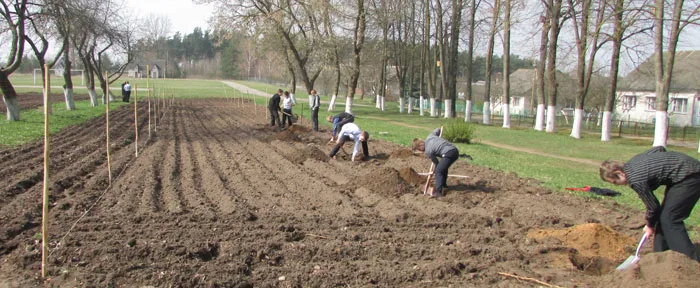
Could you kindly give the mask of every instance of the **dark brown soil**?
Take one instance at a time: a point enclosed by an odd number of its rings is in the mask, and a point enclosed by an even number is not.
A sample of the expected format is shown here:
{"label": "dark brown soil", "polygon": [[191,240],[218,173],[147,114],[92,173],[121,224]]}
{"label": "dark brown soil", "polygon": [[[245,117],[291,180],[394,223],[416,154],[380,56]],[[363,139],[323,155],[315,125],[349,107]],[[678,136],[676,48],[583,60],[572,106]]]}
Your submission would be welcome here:
{"label": "dark brown soil", "polygon": [[[27,93],[23,93],[17,96],[18,102],[21,109],[35,109],[33,108],[43,107],[43,93],[29,92]],[[62,92],[53,91],[51,94],[51,103],[57,103],[64,102],[64,96]],[[74,94],[74,101],[89,100],[89,95],[85,94]],[[5,111],[6,107],[4,101],[0,101],[0,111]]]}
{"label": "dark brown soil", "polygon": [[41,211],[42,145],[36,142],[0,153],[0,287],[331,287],[366,286],[389,287],[491,287],[537,286],[499,273],[522,276],[566,287],[696,287],[698,264],[670,252],[652,254],[646,246],[637,272],[610,273],[633,250],[644,214],[622,208],[608,200],[552,192],[540,186],[538,181],[457,161],[450,170],[451,174],[468,175],[469,179],[448,179],[450,190],[438,200],[423,196],[420,172],[427,172],[431,163],[423,157],[396,151],[407,150],[394,144],[370,138],[371,155],[393,155],[352,163],[343,151],[334,159],[327,159],[329,131],[311,132],[305,119],[281,133],[269,128],[262,107],[222,100],[180,100],[165,110],[157,130],[148,140],[146,105],[140,108],[140,155],[134,158],[133,107],[125,106],[110,115],[112,183],[108,179],[104,148],[104,117],[61,132],[53,138],[50,196],[48,278],[42,281],[40,238]]}

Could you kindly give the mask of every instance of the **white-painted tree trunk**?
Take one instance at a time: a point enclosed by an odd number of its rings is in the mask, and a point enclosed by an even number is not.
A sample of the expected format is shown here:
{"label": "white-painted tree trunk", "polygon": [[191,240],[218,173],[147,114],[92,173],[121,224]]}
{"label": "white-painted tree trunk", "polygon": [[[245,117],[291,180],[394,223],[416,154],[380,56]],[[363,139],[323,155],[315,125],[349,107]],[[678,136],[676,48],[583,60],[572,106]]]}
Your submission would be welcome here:
{"label": "white-painted tree trunk", "polygon": [[471,111],[473,106],[473,102],[471,100],[467,100],[465,106],[465,122],[471,122],[472,120],[472,115]]}
{"label": "white-painted tree trunk", "polygon": [[537,105],[536,118],[536,123],[534,129],[538,131],[542,131],[544,130],[545,110],[545,105],[543,104],[539,104]]}
{"label": "white-painted tree trunk", "polygon": [[606,142],[612,141],[611,140],[612,116],[612,112],[606,111],[604,111],[602,117],[599,117],[599,119],[602,118],[602,120],[601,141]]}
{"label": "white-painted tree trunk", "polygon": [[412,114],[413,110],[413,105],[414,99],[410,97],[408,99],[407,110],[407,112],[408,114]]}
{"label": "white-painted tree trunk", "polygon": [[657,146],[662,146],[667,147],[668,127],[668,119],[666,111],[656,111],[654,141],[652,146],[656,147]]}
{"label": "white-painted tree trunk", "polygon": [[292,101],[293,104],[296,105],[296,101],[294,93],[290,93],[290,97]]}
{"label": "white-painted tree trunk", "polygon": [[91,104],[92,107],[96,107],[99,106],[98,98],[97,93],[95,89],[88,89],[88,93],[90,98]]}
{"label": "white-painted tree trunk", "polygon": [[400,113],[404,113],[404,99],[405,98],[401,97],[399,99],[399,107]]}
{"label": "white-painted tree trunk", "polygon": [[333,111],[336,103],[337,97],[337,95],[335,94],[333,94],[330,101],[328,109],[328,111]]}
{"label": "white-painted tree trunk", "polygon": [[430,116],[432,117],[436,117],[437,113],[436,104],[436,99],[434,98],[430,98]]}
{"label": "white-painted tree trunk", "polygon": [[574,112],[574,120],[571,133],[570,136],[574,138],[579,139],[581,138],[581,132],[583,121],[583,113],[584,113],[583,109],[578,109],[577,107]]}
{"label": "white-painted tree trunk", "polygon": [[352,108],[353,98],[347,97],[346,98],[345,112],[350,113],[352,113]]}
{"label": "white-painted tree trunk", "polygon": [[451,99],[445,99],[444,104],[444,118],[448,118],[452,117],[452,106]]}
{"label": "white-painted tree trunk", "polygon": [[485,100],[483,108],[482,112],[483,111],[482,115],[483,115],[482,121],[484,125],[490,125],[491,123],[491,115],[490,102]]}
{"label": "white-painted tree trunk", "polygon": [[424,116],[425,106],[424,101],[424,97],[422,94],[419,98],[419,114],[420,116]]}
{"label": "white-painted tree trunk", "polygon": [[554,106],[548,106],[547,108],[546,123],[546,132],[553,133],[557,132],[556,131],[556,107]]}
{"label": "white-painted tree trunk", "polygon": [[380,100],[381,96],[378,94],[376,95],[375,108],[380,109],[381,105],[381,98]]}
{"label": "white-painted tree trunk", "polygon": [[66,105],[66,109],[70,111],[75,110],[74,93],[73,89],[71,88],[64,88],[64,97]]}
{"label": "white-painted tree trunk", "polygon": [[385,111],[385,96],[382,96],[380,97],[381,101],[380,107],[381,111]]}
{"label": "white-painted tree trunk", "polygon": [[4,100],[7,112],[7,121],[19,121],[20,117],[20,108],[16,97],[12,98],[8,98],[3,95],[3,100]]}
{"label": "white-painted tree trunk", "polygon": [[503,123],[502,128],[511,128],[511,123],[510,110],[509,103],[505,103],[503,106],[503,111],[502,109],[503,117]]}
{"label": "white-painted tree trunk", "polygon": [[[598,115],[597,123],[596,126],[600,127],[602,124],[602,122],[604,114],[603,112],[599,112]],[[609,111],[608,113],[610,113]]]}

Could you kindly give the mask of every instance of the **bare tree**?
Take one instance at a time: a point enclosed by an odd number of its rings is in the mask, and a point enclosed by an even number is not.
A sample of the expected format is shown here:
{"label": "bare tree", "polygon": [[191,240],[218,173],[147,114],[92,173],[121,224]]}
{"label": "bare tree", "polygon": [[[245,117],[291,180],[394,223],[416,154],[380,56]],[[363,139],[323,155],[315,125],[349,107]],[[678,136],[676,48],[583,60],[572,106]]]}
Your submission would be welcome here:
{"label": "bare tree", "polygon": [[[668,133],[668,114],[669,90],[670,90],[677,45],[681,31],[690,24],[700,22],[698,15],[700,9],[700,5],[690,0],[691,6],[689,11],[684,11],[684,0],[675,0],[671,2],[673,5],[671,18],[667,20],[665,12],[666,1],[662,0],[655,0],[655,29],[654,34],[656,90],[656,103],[655,130],[653,146],[666,146]],[[670,20],[671,29],[667,39],[664,38],[664,22]],[[664,53],[664,41],[668,43],[666,56]]]}
{"label": "bare tree", "polygon": [[548,84],[548,101],[546,127],[546,132],[552,133],[556,132],[556,103],[558,90],[556,78],[556,74],[557,52],[558,46],[557,44],[562,24],[563,20],[562,13],[562,0],[547,0],[547,6],[550,12],[550,27],[547,59],[546,80]]}
{"label": "bare tree", "polygon": [[366,13],[364,0],[357,0],[357,15],[355,20],[355,24],[353,28],[353,65],[347,92],[346,101],[346,106],[345,111],[352,114],[352,103],[360,74],[361,60],[361,52],[365,41],[366,19]]}
{"label": "bare tree", "polygon": [[472,86],[473,78],[473,57],[475,37],[476,21],[476,13],[478,5],[476,0],[471,0],[469,17],[468,22],[468,33],[467,60],[465,69],[466,73],[466,85],[467,85],[465,93],[466,102],[465,109],[465,122],[471,122],[472,110],[473,102],[472,104],[473,96]]}
{"label": "bare tree", "polygon": [[503,49],[504,49],[503,56],[503,128],[510,128],[510,44],[511,22],[511,0],[504,0],[505,4]]}
{"label": "bare tree", "polygon": [[2,92],[7,112],[7,121],[18,121],[20,118],[20,108],[17,99],[17,93],[9,79],[10,75],[19,68],[24,53],[25,37],[25,27],[27,15],[27,0],[0,0],[1,7],[0,14],[8,28],[1,31],[11,33],[11,41],[8,56],[4,67],[0,67],[0,89]]}
{"label": "bare tree", "polygon": [[486,58],[485,83],[484,101],[483,112],[483,124],[490,125],[491,123],[490,116],[491,118],[491,101],[490,96],[491,92],[492,68],[492,63],[494,46],[495,38],[497,32],[500,7],[500,0],[494,0],[494,3],[492,9],[491,27],[490,31]]}
{"label": "bare tree", "polygon": [[544,15],[540,17],[540,23],[542,23],[542,28],[539,49],[539,62],[536,69],[536,82],[537,104],[535,130],[540,131],[544,130],[546,98],[545,89],[545,73],[546,69],[548,45],[550,28],[550,10],[545,7]]}

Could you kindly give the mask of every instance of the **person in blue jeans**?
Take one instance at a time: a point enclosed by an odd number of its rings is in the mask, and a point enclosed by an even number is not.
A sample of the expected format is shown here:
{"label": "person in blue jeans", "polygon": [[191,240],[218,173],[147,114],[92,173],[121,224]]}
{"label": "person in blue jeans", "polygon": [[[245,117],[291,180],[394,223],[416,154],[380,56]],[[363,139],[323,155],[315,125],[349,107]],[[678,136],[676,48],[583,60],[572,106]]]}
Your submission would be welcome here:
{"label": "person in blue jeans", "polygon": [[330,115],[328,115],[327,120],[328,122],[333,123],[332,136],[332,137],[329,142],[330,143],[336,140],[337,140],[337,135],[344,125],[348,123],[353,123],[354,121],[354,116],[350,113],[344,112],[342,112],[334,116]]}
{"label": "person in blue jeans", "polygon": [[435,183],[434,187],[431,191],[430,195],[435,198],[444,197],[443,190],[446,186],[449,167],[459,158],[459,151],[454,145],[445,139],[439,136],[441,128],[438,128],[431,133],[430,133],[424,141],[417,138],[413,139],[412,147],[414,151],[421,152],[435,164],[434,175],[434,179]]}

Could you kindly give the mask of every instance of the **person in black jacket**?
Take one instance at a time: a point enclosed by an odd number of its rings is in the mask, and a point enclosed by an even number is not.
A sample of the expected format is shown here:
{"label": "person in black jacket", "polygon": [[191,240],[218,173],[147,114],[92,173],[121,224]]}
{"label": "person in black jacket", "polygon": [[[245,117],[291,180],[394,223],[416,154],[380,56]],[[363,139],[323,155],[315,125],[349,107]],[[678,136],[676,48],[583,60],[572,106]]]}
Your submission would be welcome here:
{"label": "person in black jacket", "polygon": [[281,100],[280,96],[283,92],[283,90],[279,88],[278,92],[271,97],[268,104],[268,108],[270,113],[271,118],[270,127],[275,127],[275,121],[276,123],[278,128],[281,129],[282,127],[279,114],[280,108],[280,100]]}
{"label": "person in black jacket", "polygon": [[329,143],[335,141],[337,136],[337,135],[342,128],[344,124],[354,122],[354,116],[350,113],[344,112],[342,112],[334,116],[328,115],[326,119],[327,119],[328,122],[333,123],[332,136],[332,137],[329,142]]}
{"label": "person in black jacket", "polygon": [[[663,146],[658,146],[633,157],[627,163],[611,160],[607,160],[600,165],[599,172],[602,180],[618,185],[628,185],[635,191],[646,206],[646,224],[644,231],[647,237],[654,236],[654,251],[658,252],[670,249],[684,254],[697,261],[698,257],[694,246],[689,237],[683,221],[688,218],[692,210],[700,197],[700,161],[685,154],[666,150]],[[660,205],[653,191],[662,185],[666,186],[663,201]]]}
{"label": "person in black jacket", "polygon": [[[413,139],[412,147],[413,151],[423,152],[427,158],[431,160],[435,166],[434,175],[435,185],[434,189],[430,192],[431,197],[439,198],[443,196],[443,188],[447,188],[447,179],[449,167],[459,158],[459,151],[453,144],[440,136],[441,129],[438,128],[429,134],[425,141],[418,139]],[[441,160],[437,160],[439,156]]]}

